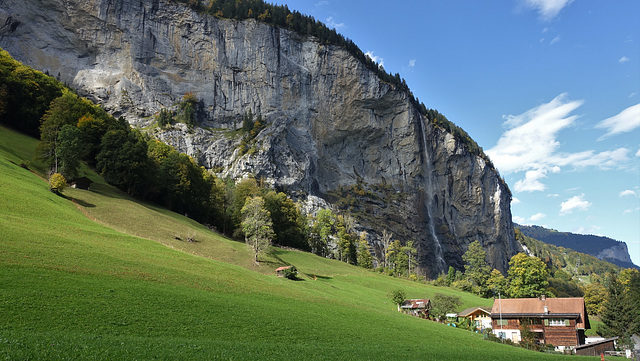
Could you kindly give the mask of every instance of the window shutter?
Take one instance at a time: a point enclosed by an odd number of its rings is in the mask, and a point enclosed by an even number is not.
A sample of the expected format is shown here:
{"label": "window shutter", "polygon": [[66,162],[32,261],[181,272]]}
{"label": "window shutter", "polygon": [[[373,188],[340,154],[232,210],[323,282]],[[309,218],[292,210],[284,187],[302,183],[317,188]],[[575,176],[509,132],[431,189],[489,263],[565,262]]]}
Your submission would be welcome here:
{"label": "window shutter", "polygon": [[548,319],[544,319],[544,325],[547,326],[549,325],[549,320]]}
{"label": "window shutter", "polygon": [[565,319],[565,326],[570,326],[570,320],[569,319]]}

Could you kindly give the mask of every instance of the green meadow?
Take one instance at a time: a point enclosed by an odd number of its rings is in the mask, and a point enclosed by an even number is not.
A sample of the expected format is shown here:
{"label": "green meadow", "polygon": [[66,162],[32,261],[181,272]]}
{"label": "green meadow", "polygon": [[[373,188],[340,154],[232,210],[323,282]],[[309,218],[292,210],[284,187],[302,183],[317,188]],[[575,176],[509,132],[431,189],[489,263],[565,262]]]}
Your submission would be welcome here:
{"label": "green meadow", "polygon": [[[492,305],[493,301],[458,291],[390,277],[304,252],[275,249],[257,265],[253,263],[251,253],[244,244],[230,240],[182,216],[153,205],[136,202],[123,193],[109,186],[96,174],[86,169],[85,174],[95,182],[89,190],[65,189],[63,197],[50,192],[41,175],[44,166],[32,160],[36,141],[0,126],[0,358],[7,360],[250,360],[419,360],[559,360],[568,356],[543,354],[484,340],[481,335],[398,313],[388,294],[395,289],[402,289],[412,298],[432,297],[437,292],[459,295],[464,303],[461,308]],[[300,272],[300,280],[294,281],[276,277],[273,270],[284,264],[294,264]],[[17,165],[27,160],[35,173]],[[195,235],[196,242],[180,241],[189,235]]]}

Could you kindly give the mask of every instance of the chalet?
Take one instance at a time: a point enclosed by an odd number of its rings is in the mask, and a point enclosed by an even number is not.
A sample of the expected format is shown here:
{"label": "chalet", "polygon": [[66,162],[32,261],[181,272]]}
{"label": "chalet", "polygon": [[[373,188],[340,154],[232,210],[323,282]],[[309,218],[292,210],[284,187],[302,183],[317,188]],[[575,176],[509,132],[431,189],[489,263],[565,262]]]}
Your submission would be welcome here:
{"label": "chalet", "polygon": [[431,304],[429,299],[410,299],[404,301],[402,305],[400,306],[400,310],[404,313],[418,317],[423,318],[428,318],[429,314],[429,310],[431,309]]}
{"label": "chalet", "polygon": [[485,307],[472,307],[474,308],[469,308],[462,311],[457,314],[458,319],[469,319],[473,325],[477,328],[481,330],[493,328],[492,327],[491,310]]}
{"label": "chalet", "polygon": [[570,348],[585,344],[585,330],[590,328],[590,325],[583,298],[547,298],[543,295],[539,298],[503,299],[495,299],[491,313],[493,333],[500,338],[507,339],[517,343],[521,340],[521,328],[526,327],[534,333],[536,341],[541,344],[552,344],[559,350]]}

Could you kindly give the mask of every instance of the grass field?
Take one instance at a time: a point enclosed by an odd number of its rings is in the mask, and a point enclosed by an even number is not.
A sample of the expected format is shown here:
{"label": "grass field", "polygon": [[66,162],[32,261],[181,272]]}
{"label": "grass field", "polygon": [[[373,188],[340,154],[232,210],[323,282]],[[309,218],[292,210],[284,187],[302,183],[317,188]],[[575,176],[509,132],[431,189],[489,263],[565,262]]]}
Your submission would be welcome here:
{"label": "grass field", "polygon": [[[403,289],[409,297],[431,297],[437,292],[456,294],[463,298],[463,307],[490,306],[492,301],[461,292],[388,277],[343,263],[296,251],[276,250],[257,267],[244,244],[229,240],[183,217],[152,205],[137,203],[107,185],[94,173],[86,173],[95,183],[90,191],[67,189],[64,198],[51,193],[43,179],[16,164],[31,158],[36,141],[0,127],[0,358],[8,360],[200,360],[224,359],[229,360],[354,360],[418,360],[558,360],[566,357],[532,352],[523,349],[485,341],[480,335],[397,313],[388,295],[394,289]],[[302,281],[292,281],[275,277],[273,269],[282,264],[293,264],[302,272]],[[193,231],[198,242],[190,243],[174,239],[175,235],[184,236]]]}

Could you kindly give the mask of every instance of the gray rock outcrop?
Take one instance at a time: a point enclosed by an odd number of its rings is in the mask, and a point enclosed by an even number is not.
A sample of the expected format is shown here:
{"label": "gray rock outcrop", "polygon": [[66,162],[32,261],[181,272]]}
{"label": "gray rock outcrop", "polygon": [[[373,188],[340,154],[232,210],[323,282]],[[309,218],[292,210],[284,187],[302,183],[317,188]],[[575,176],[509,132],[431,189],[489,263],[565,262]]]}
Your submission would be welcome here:
{"label": "gray rock outcrop", "polygon": [[[355,213],[360,229],[368,231],[373,245],[384,228],[403,241],[414,240],[417,245],[421,272],[432,277],[452,266],[462,269],[461,257],[470,242],[477,240],[486,248],[491,266],[505,272],[509,258],[520,249],[514,237],[510,208],[510,192],[496,171],[478,156],[470,154],[465,145],[421,115],[410,100],[408,94],[384,82],[341,47],[322,44],[316,39],[254,21],[224,20],[196,13],[183,5],[163,0],[2,0],[0,6],[0,45],[18,60],[49,73],[74,86],[117,116],[122,115],[134,126],[151,128],[154,114],[161,108],[174,106],[185,92],[193,92],[199,100],[199,127],[188,129],[181,124],[167,129],[153,128],[150,133],[198,159],[203,164],[223,176],[239,177],[250,173],[274,186],[305,197],[314,196],[338,204],[337,190],[348,191],[359,184],[374,190],[369,197],[361,197]],[[256,136],[253,152],[241,153],[232,131],[241,127],[243,115],[249,111],[262,116],[268,125]]]}

